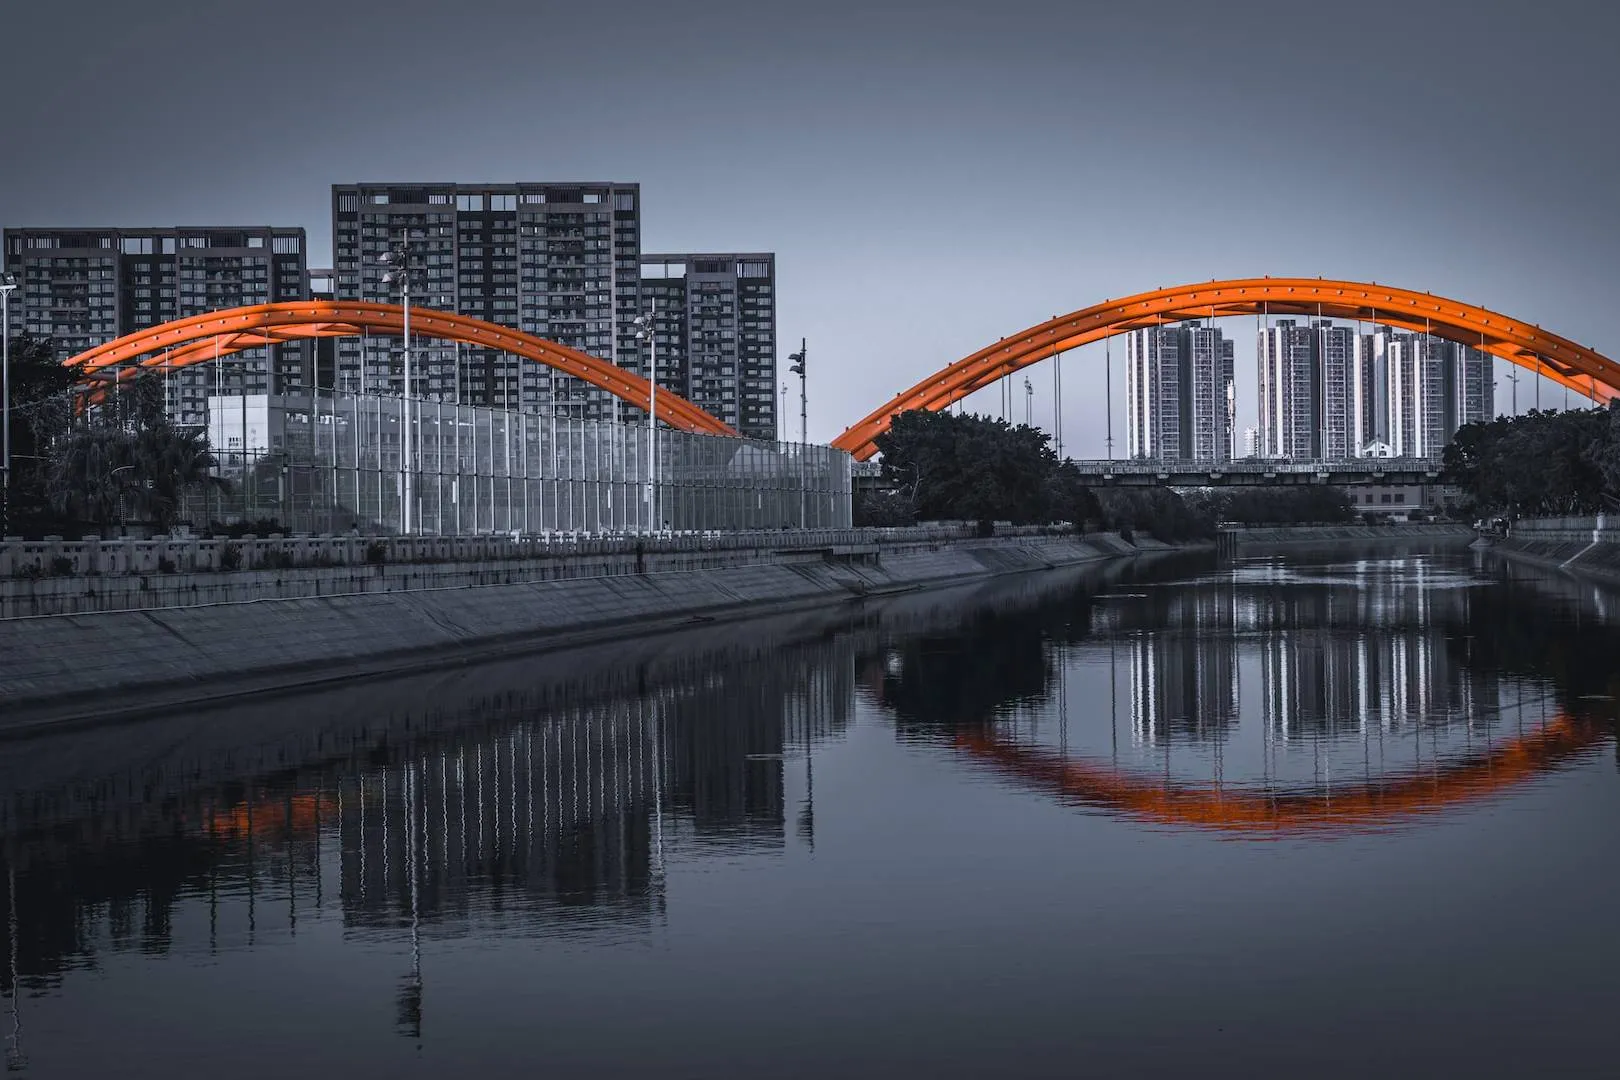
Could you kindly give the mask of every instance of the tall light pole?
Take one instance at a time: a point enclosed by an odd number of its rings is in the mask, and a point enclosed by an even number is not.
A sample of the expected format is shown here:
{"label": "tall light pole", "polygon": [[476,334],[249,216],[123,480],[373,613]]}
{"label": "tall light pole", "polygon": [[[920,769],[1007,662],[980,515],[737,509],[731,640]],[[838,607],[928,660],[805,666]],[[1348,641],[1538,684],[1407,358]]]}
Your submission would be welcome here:
{"label": "tall light pole", "polygon": [[1024,387],[1026,398],[1026,427],[1032,427],[1032,399],[1034,391],[1032,384],[1028,376],[1024,377]]}
{"label": "tall light pole", "polygon": [[807,436],[807,344],[805,339],[801,336],[801,349],[796,353],[789,354],[789,358],[792,363],[790,371],[799,376],[801,393],[801,438],[798,453],[800,468],[800,488],[801,500],[800,529],[807,528],[807,493],[808,473],[806,460]]}
{"label": "tall light pole", "polygon": [[792,364],[789,371],[799,376],[801,387],[801,445],[807,444],[807,405],[806,382],[807,354],[806,340],[801,337],[801,350],[788,356]]}
{"label": "tall light pole", "polygon": [[638,341],[647,341],[649,348],[649,369],[650,395],[647,419],[648,443],[648,474],[646,494],[648,532],[656,528],[657,507],[656,492],[656,402],[657,382],[656,315],[656,298],[652,298],[648,313],[636,317],[633,324],[636,328],[635,336]]}
{"label": "tall light pole", "polygon": [[4,449],[0,453],[0,538],[9,527],[9,498],[11,483],[11,394],[9,382],[9,295],[17,286],[17,279],[13,273],[0,273],[0,403],[0,445]]}
{"label": "tall light pole", "polygon": [[385,285],[397,284],[400,289],[403,311],[404,393],[401,420],[401,533],[408,536],[412,533],[413,476],[411,451],[414,441],[412,397],[413,381],[412,349],[410,330],[410,303],[413,269],[410,265],[410,255],[407,243],[403,239],[391,250],[383,254],[379,260],[387,269],[381,279]]}

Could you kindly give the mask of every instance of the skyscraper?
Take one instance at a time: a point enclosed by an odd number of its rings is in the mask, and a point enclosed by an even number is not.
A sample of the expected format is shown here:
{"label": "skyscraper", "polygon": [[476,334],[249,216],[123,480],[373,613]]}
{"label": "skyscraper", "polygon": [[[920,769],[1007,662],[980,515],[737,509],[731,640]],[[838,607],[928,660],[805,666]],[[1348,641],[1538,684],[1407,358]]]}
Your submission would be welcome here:
{"label": "skyscraper", "polygon": [[[16,274],[20,286],[12,300],[12,330],[52,338],[63,358],[162,322],[224,308],[306,299],[309,295],[306,237],[303,228],[223,227],[106,228],[26,228],[3,231],[4,270]],[[283,392],[310,385],[307,341],[246,348],[216,368],[207,364],[176,371],[166,377],[168,410],[178,423],[205,424],[206,398],[216,387],[233,393]]]}
{"label": "skyscraper", "polygon": [[1365,368],[1370,400],[1368,412],[1374,419],[1374,439],[1388,444],[1393,457],[1438,458],[1460,425],[1490,420],[1493,409],[1490,355],[1438,337],[1379,328],[1363,338],[1360,353]]}
{"label": "skyscraper", "polygon": [[[646,374],[646,351],[635,338],[633,321],[640,312],[640,197],[637,183],[485,184],[421,183],[334,185],[333,190],[334,265],[337,298],[397,303],[397,293],[382,281],[381,255],[404,241],[422,272],[412,302],[514,327]],[[413,393],[430,398],[604,419],[636,412],[611,395],[554,370],[498,352],[426,340],[413,344]],[[346,339],[339,345],[337,377],[339,389],[402,391],[403,367],[396,340]]]}
{"label": "skyscraper", "polygon": [[[648,254],[641,259],[641,287],[643,303],[657,307],[659,381],[751,438],[776,439],[779,431],[776,403],[775,255],[768,253]],[[783,433],[797,438],[797,428]]]}
{"label": "skyscraper", "polygon": [[1257,349],[1260,401],[1260,456],[1293,459],[1354,457],[1360,395],[1355,337],[1351,328],[1335,326],[1324,320],[1305,327],[1285,318],[1259,332]]}
{"label": "skyscraper", "polygon": [[1233,344],[1217,329],[1194,321],[1181,325],[1144,328],[1128,334],[1126,369],[1127,409],[1127,453],[1129,457],[1174,460],[1225,461],[1235,456],[1233,417]]}

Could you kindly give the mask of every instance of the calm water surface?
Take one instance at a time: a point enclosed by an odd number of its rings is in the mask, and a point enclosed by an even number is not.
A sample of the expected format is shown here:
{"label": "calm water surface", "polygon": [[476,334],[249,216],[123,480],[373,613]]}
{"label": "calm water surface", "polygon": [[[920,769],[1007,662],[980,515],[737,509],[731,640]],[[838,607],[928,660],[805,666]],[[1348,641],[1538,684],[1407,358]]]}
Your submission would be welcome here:
{"label": "calm water surface", "polygon": [[1620,687],[1620,594],[1462,552],[1326,552],[1240,559],[1169,558],[896,598],[870,607],[693,630],[647,641],[248,702],[206,713],[0,744],[0,1014],[7,1068],[25,1076],[1014,1076],[1256,1074],[1614,1075],[1620,979],[1620,797],[1614,719]]}

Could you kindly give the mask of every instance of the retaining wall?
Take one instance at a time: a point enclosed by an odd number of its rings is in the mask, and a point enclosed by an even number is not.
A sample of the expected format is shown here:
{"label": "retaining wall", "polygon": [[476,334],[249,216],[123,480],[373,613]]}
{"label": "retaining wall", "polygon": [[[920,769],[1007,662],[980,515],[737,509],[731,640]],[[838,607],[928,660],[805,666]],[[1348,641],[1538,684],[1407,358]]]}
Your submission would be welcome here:
{"label": "retaining wall", "polygon": [[1620,580],[1620,517],[1608,515],[1522,519],[1513,523],[1507,537],[1492,544],[1489,549],[1508,557],[1545,566],[1612,580]]}
{"label": "retaining wall", "polygon": [[[431,538],[294,537],[188,540],[146,540],[9,542],[0,546],[0,619],[19,617],[505,584],[584,577],[699,570],[769,561],[789,563],[822,560],[828,551],[850,554],[926,550],[972,535],[960,525],[909,528],[764,531],[635,537],[574,536]],[[1005,529],[993,541],[1003,543],[1043,534],[1043,529]]]}
{"label": "retaining wall", "polygon": [[1471,541],[1476,534],[1469,526],[1458,523],[1412,523],[1384,525],[1337,525],[1254,527],[1223,530],[1223,536],[1230,536],[1237,546],[1255,545],[1358,543],[1372,541],[1407,541],[1436,542],[1450,540]]}
{"label": "retaining wall", "polygon": [[1034,536],[920,544],[849,559],[829,549],[819,560],[769,561],[710,569],[568,578],[508,584],[325,596],[0,620],[0,728],[105,711],[109,699],[138,689],[175,688],[177,704],[252,686],[252,675],[267,689],[300,681],[299,673],[337,670],[394,670],[512,648],[581,642],[657,630],[732,614],[785,609],[1112,557],[1123,543],[1113,536],[1098,544],[1072,537]]}

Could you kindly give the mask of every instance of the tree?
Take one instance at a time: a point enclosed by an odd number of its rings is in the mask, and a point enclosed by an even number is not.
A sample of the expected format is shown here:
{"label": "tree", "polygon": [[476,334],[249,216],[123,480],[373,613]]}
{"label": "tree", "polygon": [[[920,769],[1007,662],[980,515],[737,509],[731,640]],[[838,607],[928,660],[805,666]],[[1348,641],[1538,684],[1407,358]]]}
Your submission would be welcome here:
{"label": "tree", "polygon": [[12,469],[9,488],[0,497],[6,499],[7,527],[33,533],[62,530],[62,523],[50,520],[49,501],[46,496],[44,451],[53,437],[70,427],[72,415],[71,391],[76,375],[58,360],[51,340],[21,333],[10,341],[9,391],[12,418],[11,433]]}
{"label": "tree", "polygon": [[44,456],[44,491],[49,504],[58,514],[102,528],[122,521],[129,512],[165,531],[173,527],[187,491],[196,487],[226,484],[212,473],[215,461],[201,432],[175,429],[165,412],[160,379],[148,374],[110,391],[104,400],[51,440]]}
{"label": "tree", "polygon": [[1008,520],[1018,524],[1048,521],[1047,481],[1058,463],[1045,434],[1038,429],[977,416],[915,410],[895,416],[888,431],[877,438],[885,482],[906,500],[918,520]]}
{"label": "tree", "polygon": [[1355,520],[1356,511],[1347,494],[1338,487],[1307,486],[1282,488],[1258,488],[1224,491],[1215,497],[1213,510],[1219,519],[1250,525],[1343,523]]}
{"label": "tree", "polygon": [[1615,503],[1620,491],[1620,422],[1612,409],[1558,411],[1542,410],[1462,427],[1446,450],[1442,462],[1445,482],[1459,486],[1478,510],[1515,515],[1580,513],[1600,510]]}

